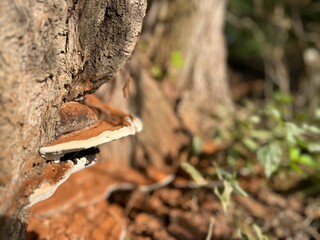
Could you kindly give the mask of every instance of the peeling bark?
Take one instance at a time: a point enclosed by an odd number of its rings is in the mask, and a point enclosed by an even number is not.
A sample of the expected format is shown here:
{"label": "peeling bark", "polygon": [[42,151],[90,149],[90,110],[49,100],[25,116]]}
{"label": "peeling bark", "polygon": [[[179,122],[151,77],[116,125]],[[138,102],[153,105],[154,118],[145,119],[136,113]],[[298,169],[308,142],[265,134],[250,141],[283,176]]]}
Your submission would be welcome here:
{"label": "peeling bark", "polygon": [[31,176],[35,178],[43,176],[43,169],[47,168],[46,164],[39,165],[36,171],[32,166],[37,161],[39,147],[54,140],[56,136],[57,110],[65,101],[80,101],[85,94],[92,92],[102,84],[112,79],[120,68],[132,53],[139,34],[146,7],[146,0],[122,0],[64,1],[60,0],[40,1],[21,1],[1,0],[0,5],[0,111],[0,212],[1,216],[0,235],[2,239],[22,239],[26,226],[26,210],[23,206],[27,205],[29,190],[37,187],[38,181],[31,182],[27,190],[24,183],[29,180]]}

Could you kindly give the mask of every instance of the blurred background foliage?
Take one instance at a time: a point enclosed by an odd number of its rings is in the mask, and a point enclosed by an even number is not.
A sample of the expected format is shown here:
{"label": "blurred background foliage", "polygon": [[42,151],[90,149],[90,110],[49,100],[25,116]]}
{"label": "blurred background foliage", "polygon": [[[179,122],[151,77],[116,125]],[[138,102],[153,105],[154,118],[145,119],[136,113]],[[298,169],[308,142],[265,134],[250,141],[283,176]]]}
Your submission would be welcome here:
{"label": "blurred background foliage", "polygon": [[[249,92],[254,96],[267,101],[276,98],[291,104],[286,109],[286,118],[298,117],[311,119],[319,113],[320,58],[319,50],[320,46],[320,2],[316,0],[270,0],[266,1],[262,0],[230,0],[227,8],[225,31],[229,56],[228,60],[231,74],[231,84],[238,86],[241,79],[253,85],[245,88],[244,92]],[[240,94],[235,94],[236,99],[244,95]]]}
{"label": "blurred background foliage", "polygon": [[[215,141],[228,141],[228,149],[223,157],[227,159],[227,167],[232,172],[236,172],[241,175],[252,174],[257,162],[263,169],[264,175],[268,178],[281,175],[282,172],[292,172],[297,173],[302,177],[316,176],[320,171],[320,107],[319,103],[320,77],[320,2],[316,0],[267,0],[229,0],[226,15],[225,31],[228,53],[229,78],[233,97],[236,104],[236,112],[230,116],[232,122],[230,132],[216,132]],[[226,121],[217,117],[216,121]]]}

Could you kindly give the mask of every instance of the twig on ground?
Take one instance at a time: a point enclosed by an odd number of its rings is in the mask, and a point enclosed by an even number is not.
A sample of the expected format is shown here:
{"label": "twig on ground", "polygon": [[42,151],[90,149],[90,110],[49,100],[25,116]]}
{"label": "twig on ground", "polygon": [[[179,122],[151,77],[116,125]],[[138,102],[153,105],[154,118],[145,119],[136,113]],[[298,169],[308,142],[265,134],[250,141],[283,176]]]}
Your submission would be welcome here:
{"label": "twig on ground", "polygon": [[214,219],[212,216],[210,219],[208,233],[206,239],[206,240],[210,240],[212,236],[213,229],[214,223]]}

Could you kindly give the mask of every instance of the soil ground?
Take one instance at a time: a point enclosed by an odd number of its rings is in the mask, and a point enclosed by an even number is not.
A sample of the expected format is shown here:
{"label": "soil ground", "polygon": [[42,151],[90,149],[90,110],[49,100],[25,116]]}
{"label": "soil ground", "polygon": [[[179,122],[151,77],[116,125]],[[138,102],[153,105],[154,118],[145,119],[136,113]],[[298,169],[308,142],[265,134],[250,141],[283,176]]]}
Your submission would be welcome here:
{"label": "soil ground", "polygon": [[126,235],[128,239],[144,240],[149,239],[169,240],[178,239],[241,239],[241,233],[245,233],[251,239],[256,239],[254,224],[259,226],[260,230],[271,239],[320,239],[320,202],[313,198],[302,198],[293,191],[280,194],[273,190],[271,184],[262,177],[239,177],[238,180],[242,188],[248,193],[250,197],[245,197],[238,194],[232,194],[232,203],[225,214],[220,201],[213,192],[212,186],[219,186],[219,181],[213,182],[211,186],[200,187],[193,181],[180,169],[170,175],[152,167],[143,173],[128,167],[124,167],[117,163],[101,162],[87,169],[72,175],[57,191],[52,197],[34,206],[30,210],[29,225],[26,239],[111,239],[118,239]]}

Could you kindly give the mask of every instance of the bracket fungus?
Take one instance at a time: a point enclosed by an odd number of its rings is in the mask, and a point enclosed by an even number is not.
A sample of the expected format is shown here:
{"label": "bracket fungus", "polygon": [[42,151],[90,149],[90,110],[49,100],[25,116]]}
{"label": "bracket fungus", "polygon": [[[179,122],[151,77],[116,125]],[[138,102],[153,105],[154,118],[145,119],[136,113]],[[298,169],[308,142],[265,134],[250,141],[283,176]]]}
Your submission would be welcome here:
{"label": "bracket fungus", "polygon": [[61,135],[53,142],[40,148],[40,154],[43,158],[57,162],[61,160],[69,160],[65,158],[68,157],[72,159],[77,158],[77,154],[81,154],[90,149],[95,148],[100,145],[106,143],[134,134],[141,131],[143,127],[142,122],[135,116],[125,113],[120,110],[113,108],[108,105],[103,103],[92,95],[88,95],[85,99],[86,106],[75,102],[70,102],[63,105],[59,111],[59,117],[60,119],[57,132]]}
{"label": "bracket fungus", "polygon": [[98,146],[136,133],[141,131],[143,127],[142,123],[137,117],[123,112],[108,105],[103,103],[97,98],[92,95],[87,95],[84,100],[84,105],[77,102],[69,102],[62,105],[57,114],[59,119],[56,129],[57,139],[51,143],[40,148],[39,153],[45,160],[54,164],[48,164],[47,169],[51,165],[55,165],[58,172],[60,163],[65,167],[57,179],[47,179],[51,176],[44,176],[38,188],[34,190],[33,194],[29,196],[30,206],[49,197],[54,193],[58,186],[64,182],[71,174],[94,164],[97,160]]}

